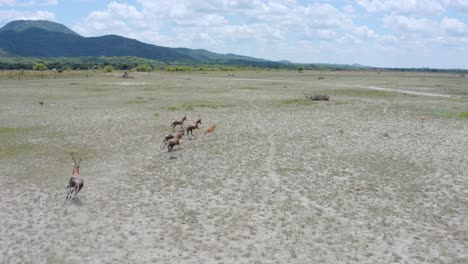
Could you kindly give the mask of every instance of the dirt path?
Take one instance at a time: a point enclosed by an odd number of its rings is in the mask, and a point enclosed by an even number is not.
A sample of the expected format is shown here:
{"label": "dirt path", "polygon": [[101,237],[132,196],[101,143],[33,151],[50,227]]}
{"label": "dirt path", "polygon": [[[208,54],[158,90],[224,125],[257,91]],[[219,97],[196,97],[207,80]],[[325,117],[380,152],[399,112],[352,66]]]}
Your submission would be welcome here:
{"label": "dirt path", "polygon": [[[273,168],[273,162],[277,151],[273,135],[268,129],[263,126],[259,125],[259,119],[263,123],[264,118],[259,118],[255,119],[252,114],[252,112],[249,112],[249,117],[251,122],[256,129],[267,135],[266,139],[267,139],[268,150],[268,154],[265,160],[265,169],[269,177],[274,184],[274,190],[278,189],[280,185],[280,181],[279,176]],[[261,108],[254,103],[253,98],[249,100],[249,104],[256,109],[257,114],[261,116]]]}
{"label": "dirt path", "polygon": [[[436,97],[453,98],[464,98],[463,96],[451,95],[447,94],[435,93],[430,93],[413,91],[397,89],[395,88],[391,88],[375,86],[353,85],[341,84],[325,84],[326,86],[330,86],[337,87],[335,86],[344,87],[348,87],[361,88],[381,91],[392,92],[403,94],[417,95],[424,96]],[[204,79],[219,80],[242,81],[247,81],[270,82],[274,82],[295,83],[306,84],[310,85],[315,84],[310,82],[304,81],[291,80],[281,79],[270,79],[248,78],[235,78],[213,77],[193,77],[195,78]]]}

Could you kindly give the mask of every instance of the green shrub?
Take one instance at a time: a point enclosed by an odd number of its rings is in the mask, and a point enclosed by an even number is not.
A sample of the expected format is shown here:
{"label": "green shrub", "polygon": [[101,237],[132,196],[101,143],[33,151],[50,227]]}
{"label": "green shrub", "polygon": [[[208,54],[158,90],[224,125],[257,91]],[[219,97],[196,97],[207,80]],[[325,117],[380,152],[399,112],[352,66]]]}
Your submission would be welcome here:
{"label": "green shrub", "polygon": [[48,70],[47,66],[43,63],[36,63],[35,65],[34,63],[33,70],[38,71],[43,71]]}
{"label": "green shrub", "polygon": [[141,72],[151,72],[153,70],[151,66],[147,64],[141,64],[143,65],[138,65],[135,69],[136,71]]}
{"label": "green shrub", "polygon": [[112,65],[108,65],[104,67],[103,70],[105,73],[109,73],[113,72],[114,69]]}

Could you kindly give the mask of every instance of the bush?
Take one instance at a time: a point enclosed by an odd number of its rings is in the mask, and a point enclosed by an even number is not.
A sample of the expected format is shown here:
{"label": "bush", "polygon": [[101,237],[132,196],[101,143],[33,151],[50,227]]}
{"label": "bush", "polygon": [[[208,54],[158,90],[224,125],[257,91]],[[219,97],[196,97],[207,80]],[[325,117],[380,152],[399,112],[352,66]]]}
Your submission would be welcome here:
{"label": "bush", "polygon": [[43,63],[36,63],[35,65],[34,63],[33,70],[38,71],[43,71],[48,70],[47,66]]}
{"label": "bush", "polygon": [[153,70],[152,67],[147,64],[141,64],[143,65],[138,65],[135,69],[136,71],[141,72],[151,72]]}
{"label": "bush", "polygon": [[114,69],[112,65],[108,65],[104,67],[103,70],[105,73],[109,73],[113,71]]}

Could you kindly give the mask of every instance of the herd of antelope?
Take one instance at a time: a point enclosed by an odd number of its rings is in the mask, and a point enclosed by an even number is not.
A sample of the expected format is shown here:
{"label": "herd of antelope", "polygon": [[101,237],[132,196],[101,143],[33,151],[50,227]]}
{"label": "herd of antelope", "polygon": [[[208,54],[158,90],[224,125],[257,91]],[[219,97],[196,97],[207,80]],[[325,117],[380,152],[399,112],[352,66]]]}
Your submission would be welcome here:
{"label": "herd of antelope", "polygon": [[[194,130],[200,129],[199,127],[202,123],[201,118],[198,118],[196,121],[189,125],[184,130],[183,124],[187,119],[186,115],[178,120],[172,122],[171,127],[173,129],[173,133],[169,134],[164,137],[163,142],[162,148],[167,147],[169,152],[171,152],[175,146],[180,145],[182,138],[186,132],[188,139],[195,139],[196,137],[193,133]],[[80,167],[81,157],[77,163],[75,159],[76,158],[72,157],[73,162],[73,169],[72,176],[69,181],[67,188],[67,194],[66,199],[69,200],[74,199],[79,192],[84,186],[84,179],[80,175]],[[215,135],[216,124],[213,124],[205,129],[203,135],[203,139],[210,134]],[[180,126],[180,131],[174,132],[177,126]]]}
{"label": "herd of antelope", "polygon": [[[177,126],[180,126],[180,130],[178,132],[174,132],[165,136],[163,140],[163,148],[167,146],[169,152],[171,152],[175,146],[180,145],[183,136],[186,135],[188,139],[194,139],[197,137],[193,134],[194,130],[200,129],[202,122],[201,118],[198,118],[196,121],[189,125],[184,129],[183,123],[188,119],[186,115],[179,120],[175,120],[171,125],[173,132]],[[215,129],[217,125],[212,125],[204,130],[203,138],[210,134],[214,134]]]}

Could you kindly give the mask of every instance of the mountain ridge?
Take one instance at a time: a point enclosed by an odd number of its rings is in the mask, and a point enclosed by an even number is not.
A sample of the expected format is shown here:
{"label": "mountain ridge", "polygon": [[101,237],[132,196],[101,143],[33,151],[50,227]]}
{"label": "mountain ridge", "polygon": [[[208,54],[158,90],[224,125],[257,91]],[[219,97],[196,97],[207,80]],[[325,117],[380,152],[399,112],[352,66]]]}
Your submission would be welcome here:
{"label": "mountain ridge", "polygon": [[78,36],[82,36],[64,25],[54,22],[46,20],[16,20],[8,23],[0,29],[0,32],[5,31],[10,31],[21,32],[30,28],[40,28],[48,31],[55,32],[61,32],[67,34],[75,35]]}
{"label": "mountain ridge", "polygon": [[264,66],[268,67],[281,66],[281,63],[253,57],[231,54],[221,54],[202,49],[176,48],[171,48],[147,43],[117,35],[107,35],[95,37],[84,37],[71,30],[64,25],[46,20],[17,20],[9,23],[0,29],[0,54],[8,54],[9,56],[30,57],[42,57],[46,58],[59,57],[107,56],[132,56],[156,60],[171,64],[208,64]]}

